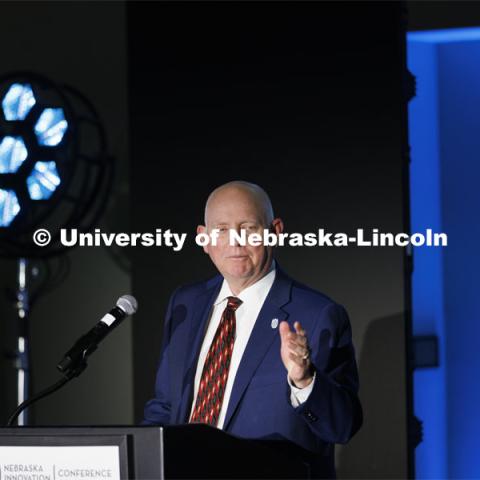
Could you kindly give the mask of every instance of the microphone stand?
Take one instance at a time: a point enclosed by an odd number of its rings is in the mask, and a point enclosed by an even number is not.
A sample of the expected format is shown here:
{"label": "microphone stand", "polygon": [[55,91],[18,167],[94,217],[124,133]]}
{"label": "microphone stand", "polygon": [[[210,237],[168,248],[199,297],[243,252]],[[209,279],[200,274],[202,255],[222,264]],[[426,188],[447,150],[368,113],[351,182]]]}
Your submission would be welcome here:
{"label": "microphone stand", "polygon": [[68,365],[68,368],[62,368],[61,363],[56,367],[63,373],[64,377],[52,385],[36,394],[19,405],[9,418],[6,426],[11,427],[20,414],[28,407],[34,403],[52,394],[60,389],[74,378],[79,376],[87,367],[87,363],[86,359],[88,350],[85,350],[83,356],[77,356],[74,361]]}

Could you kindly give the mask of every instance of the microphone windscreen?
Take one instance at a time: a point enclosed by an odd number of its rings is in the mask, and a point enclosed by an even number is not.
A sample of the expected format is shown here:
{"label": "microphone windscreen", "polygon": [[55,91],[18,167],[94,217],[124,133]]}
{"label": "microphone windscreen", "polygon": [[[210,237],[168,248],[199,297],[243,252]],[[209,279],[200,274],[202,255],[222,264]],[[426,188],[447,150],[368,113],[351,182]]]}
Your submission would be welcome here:
{"label": "microphone windscreen", "polygon": [[128,314],[126,315],[131,315],[135,313],[137,311],[138,305],[137,301],[133,296],[129,295],[122,295],[117,301],[116,305],[120,308]]}

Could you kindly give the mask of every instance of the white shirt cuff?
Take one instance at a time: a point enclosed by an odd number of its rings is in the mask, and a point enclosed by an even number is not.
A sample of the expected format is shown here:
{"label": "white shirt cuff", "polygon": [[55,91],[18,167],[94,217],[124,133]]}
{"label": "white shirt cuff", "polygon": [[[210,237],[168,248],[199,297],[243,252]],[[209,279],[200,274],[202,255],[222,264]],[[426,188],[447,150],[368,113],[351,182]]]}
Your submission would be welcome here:
{"label": "white shirt cuff", "polygon": [[290,397],[290,401],[293,407],[297,407],[304,403],[308,398],[313,389],[314,384],[316,375],[315,371],[313,378],[310,384],[303,388],[298,388],[292,384],[292,383],[287,373],[287,381],[289,385],[291,390]]}

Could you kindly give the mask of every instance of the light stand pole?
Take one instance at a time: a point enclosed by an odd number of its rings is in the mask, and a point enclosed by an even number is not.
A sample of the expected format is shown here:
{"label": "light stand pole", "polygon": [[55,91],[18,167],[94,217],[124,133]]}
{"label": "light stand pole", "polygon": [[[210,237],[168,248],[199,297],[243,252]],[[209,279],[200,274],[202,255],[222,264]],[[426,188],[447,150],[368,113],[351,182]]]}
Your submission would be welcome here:
{"label": "light stand pole", "polygon": [[[28,262],[26,258],[20,258],[18,261],[18,270],[17,281],[18,287],[16,295],[17,299],[16,306],[18,322],[17,335],[17,349],[15,362],[15,366],[17,373],[17,405],[22,404],[29,396],[31,374],[30,367],[30,352],[29,329],[29,299],[27,286],[28,278]],[[24,410],[20,415],[18,421],[19,426],[28,425],[28,410]]]}

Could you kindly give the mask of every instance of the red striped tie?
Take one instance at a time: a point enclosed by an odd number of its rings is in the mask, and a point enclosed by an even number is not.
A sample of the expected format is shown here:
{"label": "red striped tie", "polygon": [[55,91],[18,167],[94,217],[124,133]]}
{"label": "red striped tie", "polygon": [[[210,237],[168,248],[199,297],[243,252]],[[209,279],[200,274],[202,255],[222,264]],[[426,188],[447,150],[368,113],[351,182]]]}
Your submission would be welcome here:
{"label": "red striped tie", "polygon": [[222,314],[221,320],[214,337],[206,357],[202,373],[195,405],[190,421],[190,423],[206,423],[216,427],[224,396],[235,338],[236,320],[235,312],[242,302],[241,300],[235,297],[228,297],[227,305]]}

